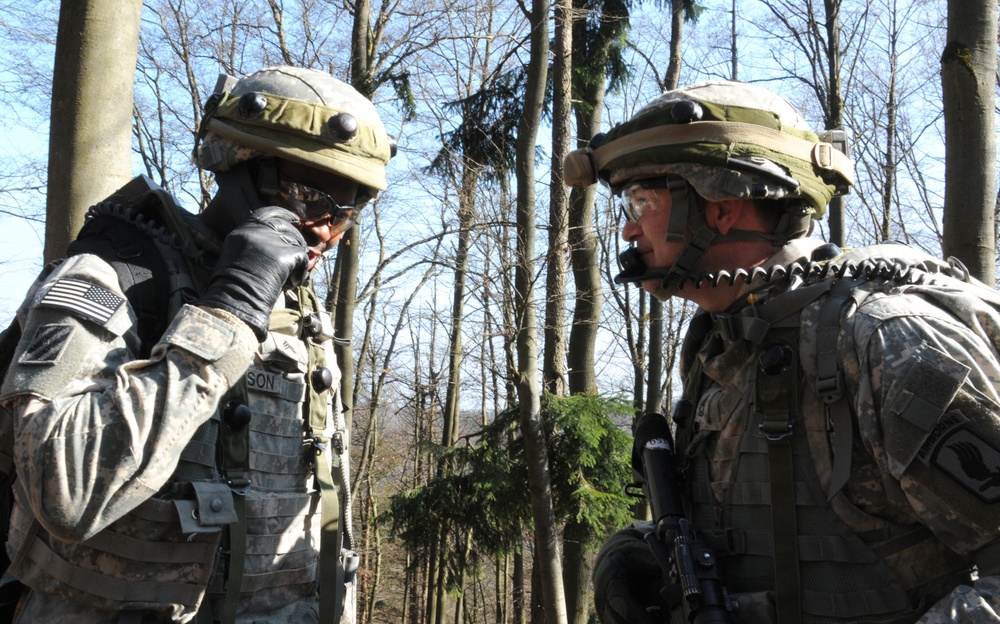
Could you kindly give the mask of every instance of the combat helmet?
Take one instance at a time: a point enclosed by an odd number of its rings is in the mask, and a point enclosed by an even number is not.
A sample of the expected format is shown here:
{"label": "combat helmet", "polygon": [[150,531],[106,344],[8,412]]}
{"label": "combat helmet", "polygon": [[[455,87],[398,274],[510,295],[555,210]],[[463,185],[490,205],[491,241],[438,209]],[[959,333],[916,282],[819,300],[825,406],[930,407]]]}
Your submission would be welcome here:
{"label": "combat helmet", "polygon": [[293,162],[353,180],[372,197],[386,187],[385,167],[395,151],[395,141],[390,139],[373,104],[348,84],[320,71],[288,66],[263,68],[238,80],[222,74],[212,96],[207,101],[195,153],[197,163],[201,168],[218,173],[228,170],[245,161],[268,156]]}
{"label": "combat helmet", "polygon": [[[673,267],[646,269],[635,252],[622,255],[623,272],[615,280],[620,283],[660,278],[666,283],[687,276],[709,245],[725,240],[768,240],[778,245],[810,233],[813,219],[821,218],[832,196],[847,193],[853,182],[853,164],[847,156],[813,132],[798,111],[784,99],[755,85],[730,81],[711,81],[662,93],[626,122],[592,140],[590,144],[569,154],[565,162],[566,185],[582,188],[601,181],[615,194],[626,194],[630,184],[643,184],[656,179],[671,193],[672,207],[667,240],[681,242],[690,228],[693,236]],[[708,227],[701,208],[705,200],[714,201],[737,198],[782,200],[783,211],[772,233],[730,230],[725,236]]]}

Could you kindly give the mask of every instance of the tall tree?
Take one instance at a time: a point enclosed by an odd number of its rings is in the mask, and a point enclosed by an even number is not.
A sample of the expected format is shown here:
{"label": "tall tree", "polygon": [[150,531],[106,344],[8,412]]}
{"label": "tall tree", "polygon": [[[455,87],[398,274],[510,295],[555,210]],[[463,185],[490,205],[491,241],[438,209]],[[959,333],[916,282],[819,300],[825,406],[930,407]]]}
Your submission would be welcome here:
{"label": "tall tree", "polygon": [[[943,42],[943,15],[941,19],[941,37],[934,38],[923,35],[926,7],[895,0],[873,0],[863,25],[854,17],[852,26],[843,28],[856,40],[859,32],[864,32],[866,54],[858,56],[849,45],[845,47],[843,79],[845,86],[844,124],[851,129],[850,154],[856,164],[855,185],[845,204],[845,224],[849,225],[850,245],[868,244],[898,239],[936,255],[940,254],[942,238],[940,220],[943,186],[943,143],[939,141],[942,121],[941,106],[933,105],[929,116],[919,111],[922,104],[940,96],[938,53]],[[831,222],[831,241],[834,235]]]}
{"label": "tall tree", "polygon": [[[576,125],[577,145],[584,146],[600,131],[606,91],[620,83],[626,72],[621,59],[621,49],[628,18],[627,4],[621,0],[574,0],[571,65],[573,69],[573,109]],[[576,297],[568,345],[568,385],[571,394],[596,393],[598,389],[595,367],[595,351],[601,311],[604,300],[599,265],[598,243],[594,228],[595,216],[596,186],[571,191],[568,218],[568,236]]]}
{"label": "tall tree", "polygon": [[[565,183],[563,162],[569,151],[572,114],[572,70],[573,0],[555,0],[554,7],[555,22],[552,55],[552,167],[550,179],[549,232],[549,250],[547,266],[545,330],[545,349],[543,361],[543,377],[548,393],[562,397],[567,391],[567,360],[565,323],[567,291],[567,258],[569,242],[570,197]],[[572,517],[566,522],[563,532],[563,581],[568,621],[572,624],[586,624],[589,614],[590,569],[588,551],[589,543],[587,527]],[[574,364],[593,369],[592,352],[586,353],[586,343],[581,344],[572,345],[585,351],[573,358]],[[592,360],[588,362],[579,355],[590,355]]]}
{"label": "tall tree", "polygon": [[569,151],[572,93],[572,0],[554,0],[554,33],[552,55],[552,156],[551,160],[546,287],[543,362],[543,377],[546,392],[562,397],[566,392],[566,332],[565,327],[566,307],[569,197],[564,179],[563,162]]}
{"label": "tall tree", "polygon": [[[891,13],[891,27],[889,31],[889,63],[886,87],[887,98],[885,108],[884,184],[882,194],[882,204],[881,225],[878,242],[890,240],[892,235],[891,220],[893,212],[893,204],[896,197],[895,189],[898,160],[897,151],[898,111],[898,48],[900,36],[898,25],[898,12],[894,9]],[[837,223],[836,217],[834,209],[839,204],[842,209],[842,204],[839,200],[835,205],[832,201],[830,218],[832,242],[842,246],[844,238],[837,239],[838,230],[834,226],[840,227],[843,223]]]}
{"label": "tall tree", "polygon": [[946,167],[943,253],[947,256],[955,256],[965,264],[974,276],[990,284],[996,282],[994,222],[996,166],[995,143],[995,87],[997,64],[997,2],[984,0],[948,0],[947,42],[941,56],[945,133]]}
{"label": "tall tree", "polygon": [[[643,412],[661,412],[663,399],[661,379],[665,376],[664,363],[664,303],[655,297],[650,297],[648,318],[649,326],[648,338],[649,342],[645,400]],[[671,0],[671,31],[669,45],[669,63],[660,86],[661,90],[671,90],[679,87],[683,38],[683,25],[687,15],[693,20],[697,17],[696,6],[692,0]]]}
{"label": "tall tree", "polygon": [[542,426],[537,358],[538,346],[536,305],[534,300],[536,227],[535,222],[535,147],[546,88],[549,47],[548,22],[549,4],[547,0],[533,0],[528,11],[530,34],[529,56],[523,114],[518,127],[515,174],[517,185],[517,258],[515,272],[517,323],[517,384],[522,433],[525,443],[535,540],[536,558],[540,572],[541,599],[544,606],[545,624],[567,624],[558,535],[553,505],[551,482],[546,450],[546,437]]}
{"label": "tall tree", "polygon": [[[572,33],[568,36],[571,52],[573,107],[578,145],[586,145],[600,131],[605,95],[610,86],[613,91],[627,72],[620,57],[628,22],[628,2],[621,0],[575,0],[572,4]],[[569,197],[568,226],[567,234],[576,295],[568,344],[568,386],[571,394],[597,394],[598,388],[595,366],[595,354],[601,312],[604,302],[599,264],[599,248],[595,233],[596,187],[574,189]],[[563,550],[565,561],[564,580],[569,620],[574,624],[582,624],[589,619],[592,600],[591,571],[592,561],[591,552],[599,539],[593,528],[576,517],[569,517],[564,527]]]}
{"label": "tall tree", "polygon": [[[788,45],[806,59],[806,70],[799,70],[796,63],[790,64],[789,72],[814,95],[823,117],[824,130],[842,129],[844,106],[842,67],[843,61],[841,18],[842,0],[822,0],[822,16],[816,1],[771,0],[764,3],[787,34]],[[837,196],[830,204],[828,218],[831,241],[841,246],[845,245],[844,210],[844,200]]]}
{"label": "tall tree", "polygon": [[105,197],[125,183],[131,176],[131,123],[135,70],[138,48],[141,0],[79,0],[61,3],[54,69],[50,129],[49,174],[47,204],[45,260],[50,261],[65,254],[66,248],[82,226],[84,215],[89,206]]}
{"label": "tall tree", "polygon": [[[359,228],[351,228],[342,238],[338,247],[333,280],[337,283],[330,288],[336,292],[336,298],[333,302],[335,315],[335,325],[342,340],[335,347],[339,367],[342,372],[341,385],[341,395],[348,410],[353,407],[355,396],[355,374],[354,357],[351,341],[353,334],[353,318],[356,306],[357,282],[359,271],[359,255],[360,241]],[[375,51],[372,45],[371,0],[355,0],[352,7],[353,25],[351,32],[350,82],[362,95],[371,98],[377,87],[373,74],[373,67],[375,63]]]}
{"label": "tall tree", "polygon": [[[456,77],[461,97],[444,105],[442,114],[458,114],[457,127],[443,134],[443,145],[426,169],[442,181],[445,189],[454,189],[458,206],[458,235],[454,258],[447,263],[454,268],[452,279],[452,307],[449,319],[448,382],[443,410],[441,448],[451,448],[459,440],[461,379],[464,351],[462,334],[465,321],[471,256],[478,229],[477,194],[481,187],[492,189],[505,187],[514,162],[514,146],[518,120],[521,116],[525,72],[520,67],[512,71],[502,65],[495,67],[492,37],[488,37],[484,46],[470,45],[462,50],[469,58],[453,59],[463,70]],[[469,558],[448,551],[453,542],[446,533],[451,528],[443,527],[436,560],[431,562],[435,591],[428,602],[428,616],[431,621],[441,621],[444,616],[446,562],[452,560],[460,564]],[[457,597],[456,616],[463,609],[464,589],[461,584],[451,586],[451,594]],[[452,470],[447,455],[439,461],[438,478],[448,477]],[[486,18],[487,25],[491,24],[495,7],[476,7],[476,13]],[[464,580],[464,570],[459,567],[453,578]]]}
{"label": "tall tree", "polygon": [[[826,130],[843,130],[843,102],[841,69],[842,61],[840,23],[839,17],[842,0],[825,0],[826,57],[828,68],[826,73],[828,86],[824,106],[824,126]],[[843,197],[837,196],[830,201],[828,218],[831,242],[842,247],[846,244],[844,201]],[[846,142],[846,135],[842,144],[845,151],[849,151]]]}

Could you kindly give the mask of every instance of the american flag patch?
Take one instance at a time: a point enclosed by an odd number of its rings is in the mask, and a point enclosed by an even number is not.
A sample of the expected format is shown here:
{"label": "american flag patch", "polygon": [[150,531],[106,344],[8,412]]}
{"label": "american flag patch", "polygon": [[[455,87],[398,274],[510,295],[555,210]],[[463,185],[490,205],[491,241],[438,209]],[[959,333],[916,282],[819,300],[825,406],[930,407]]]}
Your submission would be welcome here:
{"label": "american flag patch", "polygon": [[123,304],[125,299],[107,289],[98,285],[78,279],[64,278],[55,282],[38,305],[65,309],[101,324],[105,324]]}

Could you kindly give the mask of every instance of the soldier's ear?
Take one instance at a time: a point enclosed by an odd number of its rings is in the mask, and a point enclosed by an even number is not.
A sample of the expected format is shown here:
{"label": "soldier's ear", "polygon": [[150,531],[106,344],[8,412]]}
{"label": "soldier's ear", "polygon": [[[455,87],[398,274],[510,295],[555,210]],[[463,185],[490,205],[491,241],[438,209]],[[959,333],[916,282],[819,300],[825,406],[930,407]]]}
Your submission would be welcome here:
{"label": "soldier's ear", "polygon": [[757,214],[753,202],[746,199],[727,199],[719,201],[708,201],[705,206],[705,212],[707,224],[724,235],[739,223],[742,229],[747,229],[751,218]]}

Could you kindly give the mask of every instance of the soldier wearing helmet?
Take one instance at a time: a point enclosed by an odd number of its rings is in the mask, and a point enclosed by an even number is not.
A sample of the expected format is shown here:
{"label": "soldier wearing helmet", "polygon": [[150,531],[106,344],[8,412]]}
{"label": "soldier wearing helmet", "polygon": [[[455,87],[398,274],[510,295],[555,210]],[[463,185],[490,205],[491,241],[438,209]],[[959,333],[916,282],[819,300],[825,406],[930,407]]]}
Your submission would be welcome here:
{"label": "soldier wearing helmet", "polygon": [[624,123],[567,157],[565,171],[572,187],[602,182],[620,199],[624,222],[620,234],[629,243],[616,282],[635,282],[659,298],[682,297],[699,304],[682,348],[683,397],[672,415],[677,445],[669,463],[683,494],[683,512],[707,550],[704,568],[717,561],[723,587],[707,621],[706,595],[678,587],[677,570],[656,559],[646,541],[669,542],[663,526],[640,521],[608,538],[598,556],[594,573],[596,610],[606,624],[688,621],[786,622],[1000,622],[1000,478],[1000,395],[995,384],[1000,377],[1000,295],[970,277],[957,261],[944,262],[900,244],[885,244],[846,252],[809,236],[832,196],[848,191],[854,174],[850,159],[814,134],[789,102],[757,86],[718,80],[666,92]]}
{"label": "soldier wearing helmet", "polygon": [[13,622],[119,623],[184,622],[250,623],[353,622],[356,569],[349,490],[349,428],[342,413],[331,321],[312,288],[311,272],[386,185],[385,168],[395,148],[372,104],[352,87],[320,71],[272,66],[237,80],[224,76],[207,102],[195,156],[199,166],[214,173],[218,191],[198,217],[179,209],[169,196],[140,177],[90,211],[86,225],[64,260],[47,267],[26,297],[12,330],[21,336],[0,394],[0,455],[12,457],[17,486],[7,548],[12,563],[0,584],[0,599],[14,609]]}

